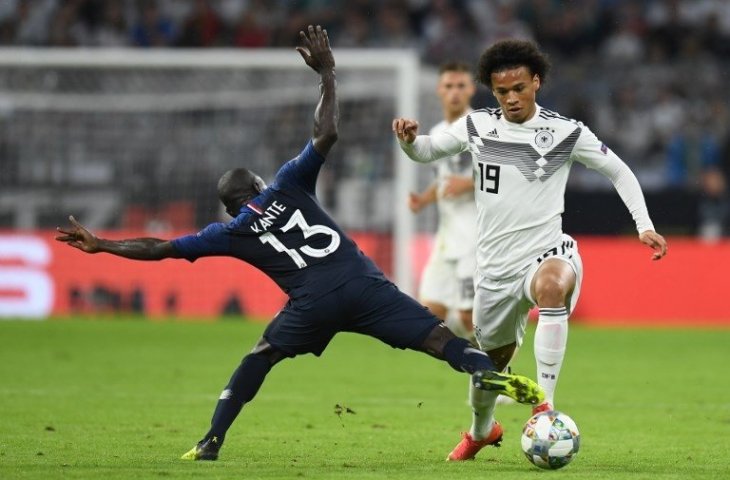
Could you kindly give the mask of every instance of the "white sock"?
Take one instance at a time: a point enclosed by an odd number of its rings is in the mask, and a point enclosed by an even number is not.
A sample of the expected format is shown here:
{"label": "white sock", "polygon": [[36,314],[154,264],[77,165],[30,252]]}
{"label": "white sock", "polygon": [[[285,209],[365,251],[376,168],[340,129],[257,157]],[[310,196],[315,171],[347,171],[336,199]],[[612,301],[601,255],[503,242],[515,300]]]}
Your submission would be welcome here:
{"label": "white sock", "polygon": [[472,425],[470,431],[472,439],[477,440],[481,440],[485,438],[490,434],[494,420],[494,412],[498,393],[491,391],[480,390],[472,385],[470,387],[470,402],[472,407],[473,415]]}
{"label": "white sock", "polygon": [[568,310],[564,307],[557,308],[540,308],[538,322],[534,342],[534,352],[537,368],[537,377],[539,385],[544,389],[547,401],[554,406],[554,395],[558,378],[565,354],[568,332]]}

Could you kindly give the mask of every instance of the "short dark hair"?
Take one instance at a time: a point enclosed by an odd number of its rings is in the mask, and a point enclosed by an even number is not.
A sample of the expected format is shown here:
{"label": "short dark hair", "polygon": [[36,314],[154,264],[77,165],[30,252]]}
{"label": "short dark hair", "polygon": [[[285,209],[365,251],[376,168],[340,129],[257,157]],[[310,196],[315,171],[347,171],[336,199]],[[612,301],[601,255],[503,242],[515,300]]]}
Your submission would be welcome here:
{"label": "short dark hair", "polygon": [[472,74],[472,69],[471,65],[465,62],[457,61],[450,61],[440,65],[438,72],[440,75],[447,72],[460,72]]}
{"label": "short dark hair", "polygon": [[245,201],[255,196],[260,192],[257,186],[257,176],[252,172],[245,168],[236,168],[226,172],[220,177],[217,187],[218,195],[221,201],[225,206],[229,214],[235,216]]}
{"label": "short dark hair", "polygon": [[478,63],[478,71],[477,76],[479,81],[490,89],[492,88],[491,79],[491,74],[523,66],[527,67],[533,75],[538,75],[542,83],[545,82],[551,65],[547,55],[541,51],[535,43],[527,40],[508,39],[497,42],[488,48],[481,56]]}

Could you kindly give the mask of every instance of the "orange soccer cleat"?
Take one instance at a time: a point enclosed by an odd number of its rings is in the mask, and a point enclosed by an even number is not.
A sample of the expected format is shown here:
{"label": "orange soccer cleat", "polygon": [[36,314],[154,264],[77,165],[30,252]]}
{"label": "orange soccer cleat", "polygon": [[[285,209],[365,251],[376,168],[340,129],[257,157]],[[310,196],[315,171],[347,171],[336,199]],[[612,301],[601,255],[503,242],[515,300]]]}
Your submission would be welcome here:
{"label": "orange soccer cleat", "polygon": [[474,440],[468,432],[462,433],[462,439],[448,456],[446,461],[461,461],[474,459],[475,455],[485,446],[492,445],[499,448],[503,435],[503,429],[500,423],[496,421],[493,424],[491,432],[487,438],[480,440]]}

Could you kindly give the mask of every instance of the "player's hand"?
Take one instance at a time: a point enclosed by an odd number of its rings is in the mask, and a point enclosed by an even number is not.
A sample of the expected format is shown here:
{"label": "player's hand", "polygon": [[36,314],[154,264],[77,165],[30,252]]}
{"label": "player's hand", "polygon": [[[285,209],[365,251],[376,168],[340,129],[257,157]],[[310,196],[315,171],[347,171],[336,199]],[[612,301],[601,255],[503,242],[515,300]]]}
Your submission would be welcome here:
{"label": "player's hand", "polygon": [[327,31],[322,29],[319,25],[315,27],[309,24],[306,34],[303,30],[299,32],[302,45],[295,48],[301,55],[308,66],[318,73],[322,74],[333,70],[335,66],[334,58],[329,43]]}
{"label": "player's hand", "polygon": [[406,143],[414,143],[418,130],[418,122],[412,119],[400,118],[393,119],[392,129],[398,139]]}
{"label": "player's hand", "polygon": [[99,239],[91,233],[78,222],[73,216],[69,216],[69,220],[72,226],[69,228],[65,228],[57,227],[57,231],[63,234],[54,238],[58,241],[66,243],[71,246],[87,253],[95,253],[99,252]]}
{"label": "player's hand", "polygon": [[652,248],[654,251],[652,258],[654,260],[659,260],[664,257],[667,253],[667,249],[668,249],[666,240],[659,234],[652,230],[648,230],[641,233],[639,237],[640,241],[645,244]]}
{"label": "player's hand", "polygon": [[472,177],[456,176],[450,176],[446,178],[442,193],[443,198],[450,198],[457,197],[465,193],[470,192],[474,189],[474,183]]}
{"label": "player's hand", "polygon": [[418,213],[426,206],[426,202],[424,202],[419,194],[411,192],[409,195],[408,205],[410,210],[414,213]]}

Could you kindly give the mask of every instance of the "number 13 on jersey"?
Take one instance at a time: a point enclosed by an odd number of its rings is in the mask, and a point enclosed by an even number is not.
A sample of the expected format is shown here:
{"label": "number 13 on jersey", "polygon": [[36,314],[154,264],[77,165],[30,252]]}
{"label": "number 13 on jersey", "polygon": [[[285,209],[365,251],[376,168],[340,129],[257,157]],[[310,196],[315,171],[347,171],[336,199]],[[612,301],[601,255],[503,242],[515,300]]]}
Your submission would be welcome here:
{"label": "number 13 on jersey", "polygon": [[297,209],[286,224],[279,230],[286,232],[297,226],[302,232],[305,239],[317,234],[322,234],[330,237],[330,243],[324,248],[319,249],[308,245],[301,246],[299,250],[288,248],[272,233],[268,232],[260,236],[259,239],[262,243],[271,245],[276,251],[287,254],[300,269],[306,267],[307,263],[302,256],[300,252],[314,258],[322,258],[337,250],[340,244],[340,237],[338,233],[327,226],[321,225],[309,225],[304,218],[300,210]]}
{"label": "number 13 on jersey", "polygon": [[479,174],[478,184],[480,190],[489,193],[497,194],[499,190],[500,170],[500,166],[498,165],[489,164],[482,162],[478,162]]}

